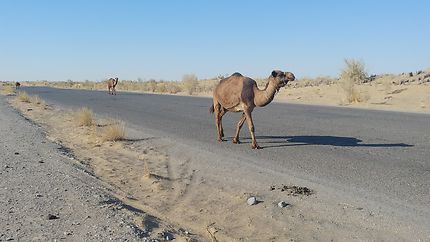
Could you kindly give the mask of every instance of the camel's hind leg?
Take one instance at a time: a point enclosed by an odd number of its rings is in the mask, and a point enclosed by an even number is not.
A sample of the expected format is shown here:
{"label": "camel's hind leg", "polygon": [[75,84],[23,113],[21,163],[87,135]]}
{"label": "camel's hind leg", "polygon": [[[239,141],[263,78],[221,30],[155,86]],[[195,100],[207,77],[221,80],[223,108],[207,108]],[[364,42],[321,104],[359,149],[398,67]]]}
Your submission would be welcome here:
{"label": "camel's hind leg", "polygon": [[227,111],[227,110],[222,107],[220,107],[220,112],[219,116],[221,117],[219,117],[220,121],[219,122],[221,138],[225,137],[224,136],[222,121],[222,118]]}
{"label": "camel's hind leg", "polygon": [[233,143],[238,144],[240,143],[239,136],[240,130],[242,127],[246,119],[246,115],[243,113],[238,123],[237,124],[235,137],[233,139]]}
{"label": "camel's hind leg", "polygon": [[222,134],[221,117],[222,119],[221,112],[221,106],[214,98],[213,105],[214,109],[215,123],[216,125],[218,138],[216,139],[220,142],[224,141],[223,140],[222,138]]}

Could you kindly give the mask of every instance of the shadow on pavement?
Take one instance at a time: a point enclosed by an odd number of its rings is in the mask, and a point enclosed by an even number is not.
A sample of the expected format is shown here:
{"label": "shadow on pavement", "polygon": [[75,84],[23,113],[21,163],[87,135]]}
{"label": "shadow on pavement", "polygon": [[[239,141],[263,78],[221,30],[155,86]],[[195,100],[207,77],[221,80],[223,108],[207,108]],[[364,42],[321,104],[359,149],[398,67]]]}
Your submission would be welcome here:
{"label": "shadow on pavement", "polygon": [[[291,146],[316,145],[322,145],[342,147],[372,147],[377,148],[400,147],[413,147],[414,145],[407,144],[403,143],[362,143],[363,141],[359,139],[352,137],[328,136],[257,136],[256,138],[258,143],[260,144],[262,148],[271,148]],[[241,140],[248,140],[241,143],[250,143],[250,138],[246,137]],[[270,144],[268,145],[262,145],[264,144]]]}

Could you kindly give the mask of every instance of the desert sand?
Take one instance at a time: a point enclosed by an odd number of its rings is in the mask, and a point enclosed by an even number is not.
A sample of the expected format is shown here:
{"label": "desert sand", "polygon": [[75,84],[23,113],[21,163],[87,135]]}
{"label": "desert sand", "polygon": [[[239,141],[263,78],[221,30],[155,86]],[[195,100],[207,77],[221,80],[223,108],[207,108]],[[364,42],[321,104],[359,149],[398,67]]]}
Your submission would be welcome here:
{"label": "desert sand", "polygon": [[281,91],[279,95],[275,100],[283,102],[303,104],[322,105],[346,107],[383,110],[425,113],[430,113],[430,84],[393,85],[375,84],[360,85],[356,87],[366,101],[350,103],[345,101],[345,93],[339,85],[334,84],[332,85],[326,85],[309,87],[293,88],[289,88]]}

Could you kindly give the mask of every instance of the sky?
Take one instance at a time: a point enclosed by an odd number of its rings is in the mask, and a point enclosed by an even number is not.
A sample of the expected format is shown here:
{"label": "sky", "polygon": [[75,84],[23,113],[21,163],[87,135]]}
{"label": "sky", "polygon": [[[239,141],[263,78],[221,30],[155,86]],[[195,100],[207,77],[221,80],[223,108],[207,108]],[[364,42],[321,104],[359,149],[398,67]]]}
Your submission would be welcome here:
{"label": "sky", "polygon": [[116,0],[37,0],[0,1],[0,80],[12,81],[57,80],[97,81],[116,76],[123,80],[143,79],[181,80],[184,74],[194,74],[202,79],[239,72],[250,77],[266,77],[275,69],[292,72],[298,77],[337,76],[343,67],[345,57],[363,61],[369,74],[396,73],[420,70],[430,67],[430,18],[428,14],[430,1],[362,0],[341,1],[329,0],[324,1],[310,0],[295,1],[287,0],[186,0]]}

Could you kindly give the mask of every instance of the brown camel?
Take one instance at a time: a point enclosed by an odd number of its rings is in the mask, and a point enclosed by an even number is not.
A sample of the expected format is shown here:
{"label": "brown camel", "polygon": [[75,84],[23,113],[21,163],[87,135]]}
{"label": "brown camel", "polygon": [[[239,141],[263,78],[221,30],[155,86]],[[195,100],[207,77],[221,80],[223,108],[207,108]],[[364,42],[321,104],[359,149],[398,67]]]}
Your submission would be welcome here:
{"label": "brown camel", "polygon": [[108,93],[112,95],[116,95],[116,86],[118,83],[118,77],[114,78],[109,78],[107,82],[108,88]]}
{"label": "brown camel", "polygon": [[22,85],[18,82],[16,82],[15,85],[16,89],[20,89],[18,88]]}
{"label": "brown camel", "polygon": [[248,77],[243,76],[239,73],[234,73],[229,77],[221,80],[214,90],[213,95],[213,106],[209,109],[212,114],[214,111],[219,142],[223,141],[224,134],[222,124],[222,118],[225,113],[229,111],[234,112],[241,112],[243,113],[237,125],[235,137],[233,139],[233,143],[237,144],[240,143],[239,138],[239,131],[246,120],[252,139],[252,149],[259,149],[255,136],[255,131],[251,113],[255,107],[263,107],[270,103],[274,98],[275,94],[290,81],[294,81],[295,77],[293,73],[289,72],[284,72],[277,70],[273,70],[264,89],[260,90],[257,86],[256,81]]}

